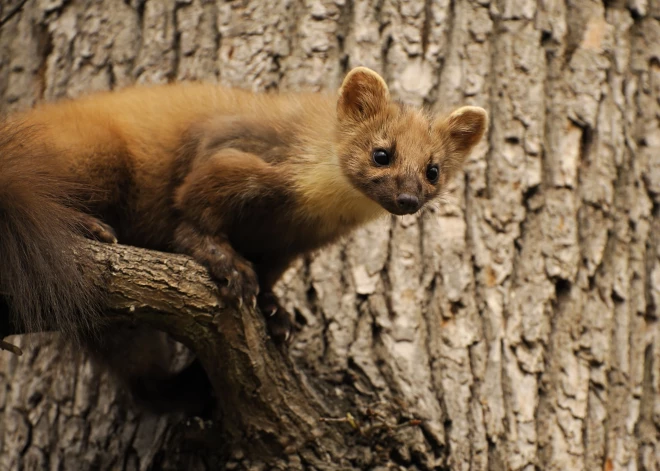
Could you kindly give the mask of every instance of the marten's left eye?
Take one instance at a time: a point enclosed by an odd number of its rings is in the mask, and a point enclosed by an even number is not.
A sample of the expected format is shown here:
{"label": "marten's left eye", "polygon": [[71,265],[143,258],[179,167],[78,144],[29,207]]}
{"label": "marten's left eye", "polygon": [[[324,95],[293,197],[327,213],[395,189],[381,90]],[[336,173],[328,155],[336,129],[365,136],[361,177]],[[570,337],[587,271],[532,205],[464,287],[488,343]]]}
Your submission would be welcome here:
{"label": "marten's left eye", "polygon": [[437,183],[439,176],[439,170],[437,166],[438,165],[429,165],[427,168],[426,173],[426,177],[430,183],[434,184]]}

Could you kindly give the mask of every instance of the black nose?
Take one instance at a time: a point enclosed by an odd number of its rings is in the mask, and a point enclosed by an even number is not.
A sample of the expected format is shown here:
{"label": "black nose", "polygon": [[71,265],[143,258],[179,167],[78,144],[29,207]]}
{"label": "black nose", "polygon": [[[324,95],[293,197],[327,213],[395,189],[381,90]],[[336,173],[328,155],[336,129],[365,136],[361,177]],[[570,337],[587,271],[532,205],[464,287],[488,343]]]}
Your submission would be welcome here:
{"label": "black nose", "polygon": [[406,193],[402,193],[397,197],[396,201],[399,208],[404,211],[408,213],[413,213],[418,210],[419,206],[419,200],[416,196]]}

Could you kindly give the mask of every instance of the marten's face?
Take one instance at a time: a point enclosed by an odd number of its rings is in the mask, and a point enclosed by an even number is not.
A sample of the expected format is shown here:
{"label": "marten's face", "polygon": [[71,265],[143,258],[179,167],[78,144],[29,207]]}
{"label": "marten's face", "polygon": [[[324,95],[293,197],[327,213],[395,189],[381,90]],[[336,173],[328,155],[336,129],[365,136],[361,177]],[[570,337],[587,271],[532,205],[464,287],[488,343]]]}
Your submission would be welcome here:
{"label": "marten's face", "polygon": [[338,104],[338,157],[345,175],[356,188],[390,212],[399,215],[416,213],[426,203],[437,197],[472,149],[481,138],[487,125],[487,115],[483,109],[475,107],[462,107],[446,118],[432,119],[419,110],[407,107],[391,101],[384,81],[374,72],[364,68],[357,68],[350,72],[340,90]]}

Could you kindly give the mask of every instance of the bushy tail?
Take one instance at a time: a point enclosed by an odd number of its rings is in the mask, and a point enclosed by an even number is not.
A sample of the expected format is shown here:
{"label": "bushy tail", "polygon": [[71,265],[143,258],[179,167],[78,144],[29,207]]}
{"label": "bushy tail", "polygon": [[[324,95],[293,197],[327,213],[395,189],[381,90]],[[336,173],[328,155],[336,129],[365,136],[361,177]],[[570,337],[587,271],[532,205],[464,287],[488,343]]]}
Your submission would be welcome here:
{"label": "bushy tail", "polygon": [[55,167],[57,160],[45,144],[38,128],[20,124],[0,124],[0,296],[6,298],[11,310],[11,324],[28,332],[59,331],[78,339],[84,331],[92,332],[99,316],[100,291],[96,273],[83,273],[74,258],[74,252],[84,257],[85,247],[80,220],[81,213],[76,209],[75,196],[78,192],[76,186],[65,181]]}

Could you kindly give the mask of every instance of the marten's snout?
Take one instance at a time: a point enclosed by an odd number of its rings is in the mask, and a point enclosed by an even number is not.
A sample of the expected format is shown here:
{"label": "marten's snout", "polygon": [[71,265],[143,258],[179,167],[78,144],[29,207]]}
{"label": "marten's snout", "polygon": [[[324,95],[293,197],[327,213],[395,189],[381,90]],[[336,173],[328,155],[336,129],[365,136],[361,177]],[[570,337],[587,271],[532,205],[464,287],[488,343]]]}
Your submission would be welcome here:
{"label": "marten's snout", "polygon": [[410,214],[415,213],[419,209],[420,203],[419,199],[417,196],[407,193],[402,193],[397,196],[396,201],[398,207],[403,214]]}

